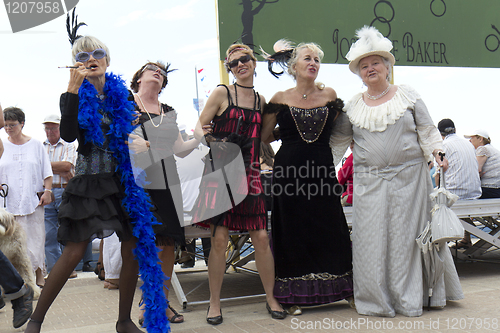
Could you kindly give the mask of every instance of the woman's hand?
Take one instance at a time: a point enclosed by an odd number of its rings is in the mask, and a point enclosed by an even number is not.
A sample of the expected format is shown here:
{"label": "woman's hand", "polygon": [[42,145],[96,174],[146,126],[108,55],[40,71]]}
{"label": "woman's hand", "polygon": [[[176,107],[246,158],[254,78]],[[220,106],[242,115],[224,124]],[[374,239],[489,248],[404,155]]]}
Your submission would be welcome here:
{"label": "woman's hand", "polygon": [[39,204],[39,206],[45,206],[51,203],[52,201],[52,191],[47,190],[46,189],[40,199]]}
{"label": "woman's hand", "polygon": [[68,86],[68,90],[67,90],[69,93],[78,94],[78,91],[83,81],[86,77],[88,73],[88,69],[80,62],[76,62],[74,66],[78,66],[78,68],[71,68],[70,71],[70,78]]}
{"label": "woman's hand", "polygon": [[213,127],[212,123],[207,124],[202,126],[203,134],[204,135],[205,135],[209,134],[213,132]]}
{"label": "woman's hand", "polygon": [[134,126],[138,124],[139,124],[140,118],[139,120],[141,113],[137,111],[135,111],[135,115],[134,113],[135,118],[132,122],[132,126],[133,124]]}
{"label": "woman's hand", "polygon": [[136,154],[140,153],[145,152],[149,149],[149,142],[145,140],[141,137],[137,135],[133,134],[130,134],[128,144],[129,148],[132,152]]}
{"label": "woman's hand", "polygon": [[440,156],[439,155],[436,159],[436,161],[441,168],[442,166],[444,171],[446,171],[448,169],[448,165],[449,165],[448,161],[445,156],[444,158],[443,156],[442,161]]}

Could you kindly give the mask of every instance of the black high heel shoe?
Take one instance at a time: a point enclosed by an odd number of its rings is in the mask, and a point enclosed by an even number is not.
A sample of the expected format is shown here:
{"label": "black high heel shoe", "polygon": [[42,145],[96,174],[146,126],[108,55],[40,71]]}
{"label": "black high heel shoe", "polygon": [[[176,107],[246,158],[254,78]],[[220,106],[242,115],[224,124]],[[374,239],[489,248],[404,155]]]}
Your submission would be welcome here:
{"label": "black high heel shoe", "polygon": [[266,301],[266,308],[273,319],[285,319],[287,315],[287,313],[285,310],[279,311],[273,311],[270,307],[268,303]]}
{"label": "black high heel shoe", "polygon": [[220,309],[220,315],[218,316],[212,317],[208,317],[208,313],[210,309],[210,307],[209,305],[207,312],[207,316],[206,320],[209,324],[214,325],[218,325],[222,323],[223,321],[222,312]]}

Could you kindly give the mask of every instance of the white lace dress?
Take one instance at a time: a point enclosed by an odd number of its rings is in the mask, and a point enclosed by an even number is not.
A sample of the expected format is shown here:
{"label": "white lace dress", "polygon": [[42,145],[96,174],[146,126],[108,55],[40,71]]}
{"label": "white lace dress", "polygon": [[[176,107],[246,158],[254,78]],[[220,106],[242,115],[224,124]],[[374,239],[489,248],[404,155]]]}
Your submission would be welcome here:
{"label": "white lace dress", "polygon": [[[415,240],[430,219],[431,203],[429,195],[433,190],[427,164],[434,149],[442,149],[442,140],[420,96],[409,86],[399,86],[393,98],[387,102],[375,107],[370,107],[365,104],[361,93],[354,96],[344,109],[345,117],[342,130],[336,132],[344,134],[344,139],[332,138],[331,143],[338,143],[334,148],[338,156],[350,141],[349,130],[355,142],[354,150],[353,223],[352,229],[354,293],[357,311],[361,314],[393,317],[398,313],[408,316],[420,316],[428,298],[423,292],[424,288],[421,254]],[[446,306],[446,300],[456,300],[464,298],[450,251],[447,246],[444,252],[446,272],[434,290],[431,306]]]}

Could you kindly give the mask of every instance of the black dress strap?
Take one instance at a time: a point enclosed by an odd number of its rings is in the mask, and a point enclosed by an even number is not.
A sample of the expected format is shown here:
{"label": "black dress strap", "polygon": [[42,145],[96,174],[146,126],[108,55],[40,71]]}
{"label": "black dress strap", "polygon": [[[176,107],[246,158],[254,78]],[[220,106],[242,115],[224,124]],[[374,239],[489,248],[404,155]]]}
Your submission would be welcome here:
{"label": "black dress strap", "polygon": [[232,98],[230,94],[229,88],[224,84],[220,84],[218,85],[217,86],[217,87],[222,86],[227,89],[228,100],[229,106],[233,106],[234,104]]}

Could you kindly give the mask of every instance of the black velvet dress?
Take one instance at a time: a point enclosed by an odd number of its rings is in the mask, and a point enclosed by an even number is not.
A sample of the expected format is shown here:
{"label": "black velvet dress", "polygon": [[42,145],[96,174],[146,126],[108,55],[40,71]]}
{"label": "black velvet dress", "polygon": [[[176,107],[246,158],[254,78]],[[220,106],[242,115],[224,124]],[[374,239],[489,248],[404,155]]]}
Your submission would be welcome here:
{"label": "black velvet dress", "polygon": [[272,238],[276,272],[274,295],[280,303],[287,304],[310,305],[330,303],[353,295],[352,272],[352,253],[348,227],[340,202],[342,187],[338,184],[329,141],[336,115],[344,104],[338,99],[323,107],[305,110],[282,104],[268,104],[265,113],[276,113],[282,144],[275,157],[273,176]]}

